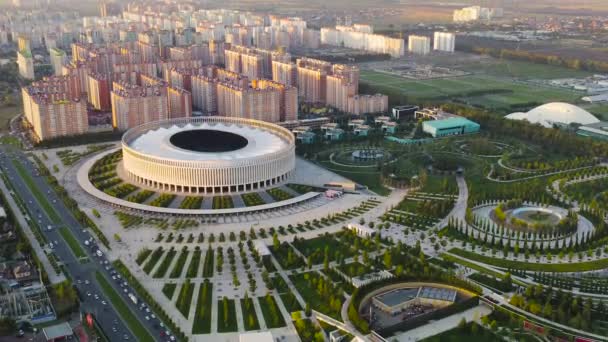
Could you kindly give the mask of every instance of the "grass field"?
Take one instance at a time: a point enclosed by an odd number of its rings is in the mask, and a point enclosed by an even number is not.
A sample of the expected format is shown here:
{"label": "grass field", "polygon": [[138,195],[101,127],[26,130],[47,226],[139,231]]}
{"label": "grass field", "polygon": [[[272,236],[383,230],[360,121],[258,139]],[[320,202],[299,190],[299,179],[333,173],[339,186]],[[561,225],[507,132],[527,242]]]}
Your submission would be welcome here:
{"label": "grass field", "polygon": [[125,303],[125,302],[113,288],[106,278],[99,272],[96,272],[95,276],[103,291],[108,297],[110,301],[130,330],[141,342],[156,341],[148,332],[138,319],[134,315]]}
{"label": "grass field", "polygon": [[254,308],[253,299],[248,297],[247,299],[243,298],[244,299],[240,299],[240,303],[241,307],[245,330],[249,331],[252,330],[257,330],[260,328],[258,319]]}
{"label": "grass field", "polygon": [[233,332],[238,331],[235,303],[234,299],[226,299],[226,307],[224,307],[224,299],[218,301],[218,332]]}
{"label": "grass field", "polygon": [[[524,105],[528,103],[541,103],[557,101],[575,102],[583,95],[571,91],[538,86],[490,75],[474,75],[440,79],[422,80],[410,80],[401,77],[368,70],[361,70],[361,81],[369,84],[378,91],[393,94],[401,94],[407,97],[408,101],[435,101],[460,99],[471,104],[499,110],[509,111],[512,105]],[[469,92],[484,91],[499,90],[504,92],[493,94],[471,95]]]}
{"label": "grass field", "polygon": [[31,175],[27,172],[22,164],[19,161],[12,159],[13,164],[30,190],[33,194],[36,199],[40,204],[51,220],[56,224],[62,222],[59,216],[51,205],[44,193],[40,191],[40,190],[35,183]]}
{"label": "grass field", "polygon": [[192,330],[192,334],[200,334],[209,333],[211,330],[211,322],[212,300],[212,290],[213,284],[206,280],[199,287],[199,292],[194,319]]}
{"label": "grass field", "polygon": [[492,59],[487,63],[472,63],[461,67],[462,70],[468,71],[474,73],[483,73],[494,76],[503,77],[511,77],[521,79],[545,79],[568,78],[578,78],[592,75],[592,73],[582,70],[571,69],[558,66],[540,64],[522,61]]}
{"label": "grass field", "polygon": [[84,251],[70,230],[66,227],[60,227],[59,231],[63,238],[66,242],[76,257],[81,263],[85,262],[86,255]]}

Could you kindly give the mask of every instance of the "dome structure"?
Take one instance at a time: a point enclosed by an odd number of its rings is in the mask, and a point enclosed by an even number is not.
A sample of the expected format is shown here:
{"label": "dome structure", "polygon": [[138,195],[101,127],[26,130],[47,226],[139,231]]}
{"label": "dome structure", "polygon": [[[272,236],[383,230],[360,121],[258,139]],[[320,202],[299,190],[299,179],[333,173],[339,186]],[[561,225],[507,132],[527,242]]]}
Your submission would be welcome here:
{"label": "dome structure", "polygon": [[568,103],[558,102],[552,102],[537,107],[525,113],[521,112],[515,112],[504,117],[513,120],[526,120],[531,123],[537,123],[545,127],[551,128],[554,124],[561,125],[568,125],[572,123],[577,123],[582,125],[586,125],[596,123],[600,121],[594,115],[579,107]]}

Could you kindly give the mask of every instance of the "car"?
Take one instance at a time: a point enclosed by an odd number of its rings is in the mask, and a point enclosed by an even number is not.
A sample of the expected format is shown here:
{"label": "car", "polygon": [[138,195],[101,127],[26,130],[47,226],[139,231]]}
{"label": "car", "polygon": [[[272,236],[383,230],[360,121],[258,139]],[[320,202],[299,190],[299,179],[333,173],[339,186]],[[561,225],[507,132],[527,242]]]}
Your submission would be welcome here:
{"label": "car", "polygon": [[169,337],[171,341],[175,341],[177,339],[173,336],[171,336]]}
{"label": "car", "polygon": [[99,295],[97,294],[95,294],[94,297],[97,301],[99,299]]}
{"label": "car", "polygon": [[126,288],[124,288],[123,291],[124,293],[128,293],[128,289]]}
{"label": "car", "polygon": [[151,309],[147,308],[145,309],[147,313],[150,313],[150,310]]}
{"label": "car", "polygon": [[145,316],[145,318],[148,322],[150,319],[150,317],[149,316]]}
{"label": "car", "polygon": [[107,302],[103,300],[101,302],[102,305],[107,305]]}
{"label": "car", "polygon": [[112,278],[112,280],[116,280],[117,279],[116,276],[113,275]]}
{"label": "car", "polygon": [[152,314],[149,316],[153,319],[154,319],[157,317],[153,314]]}
{"label": "car", "polygon": [[129,336],[126,334],[124,334],[123,337],[124,340],[129,340]]}
{"label": "car", "polygon": [[109,266],[105,266],[105,270],[108,271],[109,271],[110,267]]}
{"label": "car", "polygon": [[112,326],[112,330],[113,332],[117,332],[117,328],[114,326]]}
{"label": "car", "polygon": [[90,283],[90,281],[89,280],[85,280],[85,285],[89,285]]}
{"label": "car", "polygon": [[87,291],[87,296],[90,297],[91,296],[91,292]]}

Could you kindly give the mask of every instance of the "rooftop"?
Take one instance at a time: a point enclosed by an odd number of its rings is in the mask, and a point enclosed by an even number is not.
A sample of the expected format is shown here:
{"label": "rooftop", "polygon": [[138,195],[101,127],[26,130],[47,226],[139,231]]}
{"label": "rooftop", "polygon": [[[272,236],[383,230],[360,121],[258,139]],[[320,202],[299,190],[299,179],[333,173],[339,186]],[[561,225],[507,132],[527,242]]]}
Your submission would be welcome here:
{"label": "rooftop", "polygon": [[420,288],[401,288],[403,289],[398,289],[390,291],[380,295],[376,296],[376,299],[387,306],[392,307],[411,300],[417,297],[418,292]]}
{"label": "rooftop", "polygon": [[43,332],[47,341],[50,341],[64,337],[74,335],[71,326],[66,322],[58,324],[54,325],[43,328]]}
{"label": "rooftop", "polygon": [[451,118],[430,121],[426,121],[423,123],[437,129],[443,129],[455,127],[460,126],[480,126],[477,123],[462,117],[451,117]]}

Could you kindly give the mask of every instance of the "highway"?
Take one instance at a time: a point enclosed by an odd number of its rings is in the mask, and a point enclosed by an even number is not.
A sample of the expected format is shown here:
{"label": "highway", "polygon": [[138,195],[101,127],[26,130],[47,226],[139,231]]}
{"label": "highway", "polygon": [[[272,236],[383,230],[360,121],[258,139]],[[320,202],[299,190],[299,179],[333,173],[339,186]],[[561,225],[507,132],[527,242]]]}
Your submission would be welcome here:
{"label": "highway", "polygon": [[[66,269],[80,293],[81,300],[81,311],[93,313],[102,330],[110,341],[128,340],[142,340],[141,331],[139,336],[128,328],[125,318],[120,316],[118,312],[104,292],[96,279],[96,272],[101,273],[117,292],[133,314],[155,341],[172,341],[176,339],[153,314],[141,298],[137,298],[137,305],[128,296],[129,292],[136,295],[135,291],[127,284],[113,268],[111,263],[102,252],[98,255],[98,247],[89,230],[85,229],[72,215],[69,210],[46,181],[44,177],[39,175],[37,168],[22,151],[9,147],[0,146],[0,169],[7,176],[12,187],[28,209],[31,220],[35,220],[39,225],[48,242],[47,246],[42,247],[51,248],[59,261]],[[49,216],[45,210],[45,204],[41,204],[28,186],[26,181],[15,166],[13,160],[23,165],[26,172],[29,173],[35,185],[46,198],[55,215]],[[68,244],[59,232],[59,227],[68,227],[88,257],[88,261],[84,260],[79,261]],[[22,215],[19,211],[15,215]]]}

